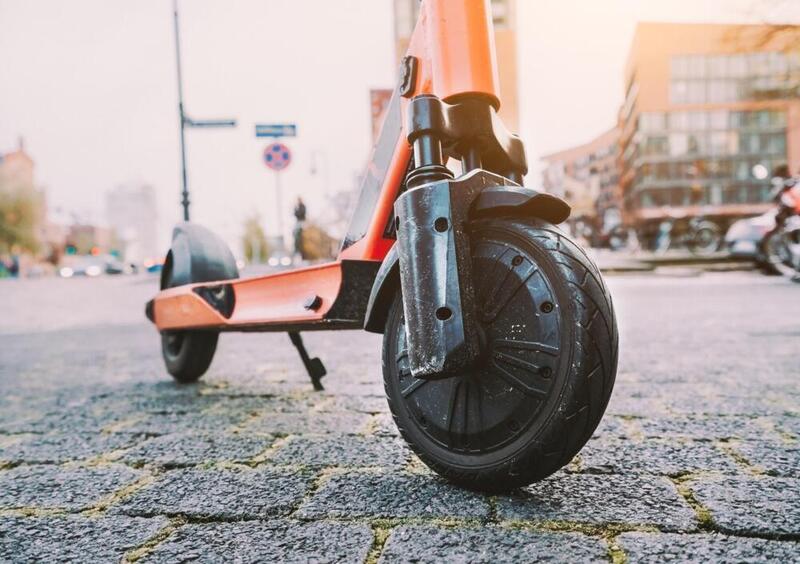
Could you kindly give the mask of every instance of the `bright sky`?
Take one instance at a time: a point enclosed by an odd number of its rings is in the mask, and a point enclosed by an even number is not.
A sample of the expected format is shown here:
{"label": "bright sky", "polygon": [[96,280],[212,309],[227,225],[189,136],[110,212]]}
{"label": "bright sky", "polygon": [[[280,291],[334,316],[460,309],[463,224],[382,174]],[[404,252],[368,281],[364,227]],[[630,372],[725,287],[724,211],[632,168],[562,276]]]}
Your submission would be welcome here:
{"label": "bright sky", "polygon": [[[234,130],[187,130],[192,219],[208,226],[232,242],[238,241],[244,217],[257,210],[271,233],[275,223],[274,179],[260,161],[264,142],[253,137],[254,122],[297,122],[300,136],[289,142],[296,160],[284,174],[283,214],[287,225],[295,195],[304,195],[312,218],[322,212],[325,192],[351,188],[370,150],[369,89],[394,86],[392,0],[181,0],[181,25],[186,109],[193,119],[236,118],[241,126]],[[118,184],[144,182],[154,185],[158,193],[160,234],[166,245],[171,224],[180,219],[178,130],[171,2],[165,0],[0,0],[0,153],[13,149],[20,134],[37,165],[37,182],[46,189],[50,203],[97,221],[104,219],[104,193]],[[612,125],[622,96],[622,68],[637,20],[724,22],[800,19],[800,1],[771,0],[518,0],[522,133],[531,163],[541,155],[588,139]],[[312,159],[317,161],[319,173],[310,174]],[[535,173],[528,183],[538,183]]]}

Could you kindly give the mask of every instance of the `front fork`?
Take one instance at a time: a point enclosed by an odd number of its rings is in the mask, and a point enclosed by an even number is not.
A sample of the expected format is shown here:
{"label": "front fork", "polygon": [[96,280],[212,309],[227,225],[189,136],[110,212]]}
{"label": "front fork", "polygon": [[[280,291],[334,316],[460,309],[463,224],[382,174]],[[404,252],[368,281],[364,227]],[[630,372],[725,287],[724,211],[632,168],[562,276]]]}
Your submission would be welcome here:
{"label": "front fork", "polygon": [[[410,368],[414,377],[428,379],[449,377],[473,366],[481,352],[481,332],[477,315],[468,227],[470,219],[488,216],[536,217],[557,225],[569,217],[570,208],[563,200],[519,185],[527,169],[523,146],[518,137],[507,132],[487,100],[468,98],[450,106],[428,94],[413,99],[409,105],[408,139],[414,149],[414,168],[408,175],[406,183],[408,189],[396,199],[395,209],[398,255]],[[465,174],[456,180],[444,164],[445,154],[461,159]]]}
{"label": "front fork", "polygon": [[410,367],[413,375],[418,378],[446,377],[471,366],[480,352],[475,316],[475,302],[467,224],[466,194],[459,193],[459,181],[442,179],[409,189],[395,203],[401,286],[402,290]]}
{"label": "front fork", "polygon": [[[472,366],[480,352],[472,274],[470,246],[467,224],[471,203],[485,185],[485,178],[455,180],[444,164],[441,133],[446,128],[440,104],[413,104],[410,110],[409,141],[413,144],[414,166],[407,179],[408,190],[395,201],[395,213],[401,287],[402,291],[410,368],[414,377],[431,379],[447,377]],[[474,153],[470,157],[473,162],[463,164],[476,168],[480,165]]]}

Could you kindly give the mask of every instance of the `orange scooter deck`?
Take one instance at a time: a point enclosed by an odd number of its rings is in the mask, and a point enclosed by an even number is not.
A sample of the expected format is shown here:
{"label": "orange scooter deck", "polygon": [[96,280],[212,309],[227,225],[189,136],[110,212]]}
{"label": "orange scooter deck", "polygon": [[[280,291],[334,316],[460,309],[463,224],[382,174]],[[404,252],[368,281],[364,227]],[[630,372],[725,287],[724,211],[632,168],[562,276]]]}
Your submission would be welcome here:
{"label": "orange scooter deck", "polygon": [[[162,290],[148,306],[148,315],[160,331],[195,329],[204,329],[220,331],[270,331],[340,329],[362,327],[370,288],[380,265],[378,261],[341,260],[325,264],[284,271],[262,276],[207,283],[190,284]],[[230,311],[207,298],[206,291],[233,297]]]}

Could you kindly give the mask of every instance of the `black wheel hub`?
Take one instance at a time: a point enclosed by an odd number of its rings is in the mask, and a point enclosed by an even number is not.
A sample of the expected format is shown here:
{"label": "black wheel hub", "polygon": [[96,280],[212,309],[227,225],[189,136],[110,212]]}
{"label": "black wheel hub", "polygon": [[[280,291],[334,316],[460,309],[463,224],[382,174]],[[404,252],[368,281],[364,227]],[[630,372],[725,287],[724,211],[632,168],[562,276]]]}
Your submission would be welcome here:
{"label": "black wheel hub", "polygon": [[462,453],[485,452],[505,446],[536,421],[554,386],[560,355],[559,303],[546,274],[537,265],[532,256],[506,242],[480,240],[473,250],[473,272],[480,273],[474,277],[482,354],[472,369],[462,374],[439,380],[415,379],[410,372],[404,323],[397,332],[396,361],[399,397],[422,432],[445,449]]}

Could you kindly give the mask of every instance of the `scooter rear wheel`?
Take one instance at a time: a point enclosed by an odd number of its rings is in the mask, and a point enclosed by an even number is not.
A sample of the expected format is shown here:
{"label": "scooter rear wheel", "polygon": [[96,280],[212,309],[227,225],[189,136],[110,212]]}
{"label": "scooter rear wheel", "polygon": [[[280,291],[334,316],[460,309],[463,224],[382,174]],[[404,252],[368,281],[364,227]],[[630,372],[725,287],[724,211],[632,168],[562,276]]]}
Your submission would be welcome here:
{"label": "scooter rear wheel", "polygon": [[[166,331],[161,333],[162,355],[167,370],[177,382],[186,384],[196,382],[208,369],[213,359],[216,350],[219,334],[215,331]],[[168,255],[162,274],[161,289],[169,288],[174,286],[172,263],[172,257]]]}
{"label": "scooter rear wheel", "polygon": [[162,354],[167,370],[175,380],[181,383],[192,383],[198,380],[208,369],[214,357],[219,335],[217,332],[205,331],[174,331],[162,333]]}
{"label": "scooter rear wheel", "polygon": [[506,491],[546,477],[568,463],[590,437],[602,417],[614,384],[617,360],[617,328],[610,297],[595,265],[577,245],[551,224],[532,219],[496,219],[477,222],[471,228],[473,277],[483,353],[474,368],[456,376],[435,380],[418,380],[410,374],[402,301],[399,291],[391,308],[384,333],[383,360],[384,383],[391,411],[401,434],[424,463],[444,477],[464,487],[485,491]]}

